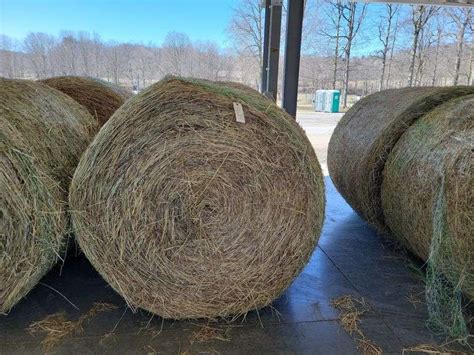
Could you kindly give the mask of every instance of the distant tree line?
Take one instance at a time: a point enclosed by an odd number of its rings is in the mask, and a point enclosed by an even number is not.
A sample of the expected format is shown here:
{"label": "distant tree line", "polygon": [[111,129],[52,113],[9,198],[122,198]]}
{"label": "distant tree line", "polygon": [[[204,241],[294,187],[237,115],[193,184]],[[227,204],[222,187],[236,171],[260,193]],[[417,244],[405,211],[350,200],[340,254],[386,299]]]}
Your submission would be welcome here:
{"label": "distant tree line", "polygon": [[80,75],[97,77],[118,84],[142,88],[168,74],[199,77],[215,80],[224,79],[229,79],[228,75],[232,72],[233,58],[221,50],[215,43],[207,42],[191,42],[187,35],[176,32],[169,33],[161,46],[126,43],[108,42],[103,42],[98,34],[63,32],[57,37],[42,33],[31,33],[20,43],[13,40],[4,35],[0,39],[1,50],[0,75],[11,78],[24,78],[39,79],[52,76],[63,75]]}
{"label": "distant tree line", "polygon": [[[383,89],[407,86],[450,85],[473,85],[474,43],[473,9],[468,7],[443,7],[418,5],[368,4],[339,0],[307,0],[303,33],[303,53],[301,61],[300,88],[301,92],[311,92],[319,88],[333,88],[342,90],[344,106],[348,104],[348,95],[365,95]],[[161,45],[151,44],[121,43],[102,40],[97,33],[63,31],[57,36],[41,33],[30,33],[21,41],[10,38],[6,34],[0,35],[0,75],[5,77],[38,79],[58,75],[82,75],[98,77],[121,85],[141,89],[169,74],[211,79],[240,81],[255,88],[259,88],[263,48],[263,13],[260,0],[238,0],[227,28],[231,48],[223,49],[213,42],[191,41],[185,33],[170,32]],[[282,47],[284,49],[284,29],[282,30]]]}

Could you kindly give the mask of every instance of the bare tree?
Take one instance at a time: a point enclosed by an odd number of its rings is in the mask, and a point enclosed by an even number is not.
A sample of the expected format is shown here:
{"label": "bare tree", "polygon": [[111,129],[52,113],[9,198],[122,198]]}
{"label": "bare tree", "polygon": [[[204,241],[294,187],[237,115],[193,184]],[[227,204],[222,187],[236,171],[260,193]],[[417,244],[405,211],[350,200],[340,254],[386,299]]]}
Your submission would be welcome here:
{"label": "bare tree", "polygon": [[415,85],[419,86],[423,85],[423,80],[425,72],[428,56],[433,44],[435,41],[435,37],[433,36],[433,32],[430,27],[424,27],[420,33],[419,40],[416,62],[416,68],[414,81]]}
{"label": "bare tree", "polygon": [[14,40],[9,37],[4,35],[0,35],[0,75],[9,78],[14,78],[16,74],[16,65],[17,67],[15,52],[15,47]]}
{"label": "bare tree", "polygon": [[443,38],[445,38],[446,34],[445,32],[446,24],[443,17],[441,16],[437,16],[436,32],[435,37],[435,44],[436,42],[434,57],[432,61],[433,63],[433,73],[432,78],[431,85],[434,86],[436,85],[438,73],[439,65],[439,59],[441,46]]}
{"label": "bare tree", "polygon": [[342,0],[337,0],[333,1],[328,1],[327,4],[328,6],[323,9],[325,9],[326,17],[329,21],[329,29],[321,29],[321,34],[326,37],[332,42],[334,42],[334,48],[332,64],[332,89],[336,89],[337,87],[338,72],[340,55],[341,36],[342,28],[342,22],[344,10],[344,6]]}
{"label": "bare tree", "polygon": [[350,63],[353,44],[360,29],[366,13],[367,4],[359,4],[354,2],[343,3],[343,12],[342,17],[345,22],[345,34],[341,37],[346,40],[344,51],[345,68],[344,75],[344,85],[343,92],[344,90],[343,105],[347,108],[350,71]]}
{"label": "bare tree", "polygon": [[77,46],[77,42],[73,32],[67,31],[62,31],[60,35],[60,42],[56,49],[59,53],[58,57],[58,61],[62,66],[62,74],[65,75],[78,75],[78,62],[79,52]]}
{"label": "bare tree", "polygon": [[104,46],[99,35],[96,33],[94,33],[91,42],[92,57],[94,62],[94,72],[96,77],[100,78],[103,71],[104,62],[103,64],[104,58]]}
{"label": "bare tree", "polygon": [[469,64],[467,76],[467,81],[468,85],[473,85],[473,81],[474,59],[474,35],[471,41],[471,47],[470,51]]}
{"label": "bare tree", "polygon": [[78,33],[76,42],[76,46],[78,53],[78,55],[81,61],[81,71],[82,75],[89,76],[91,75],[91,65],[92,43],[89,33],[82,31]]}
{"label": "bare tree", "polygon": [[456,51],[457,55],[453,82],[454,86],[458,84],[462,58],[464,46],[464,43],[466,32],[472,24],[473,14],[472,8],[453,8],[446,11],[451,19],[452,19],[456,26],[456,45],[457,43]]}
{"label": "bare tree", "polygon": [[197,64],[196,71],[196,77],[212,80],[219,80],[221,76],[221,72],[223,72],[225,68],[226,64],[225,57],[221,54],[219,49],[217,45],[211,42],[197,42],[194,46],[194,51],[193,56]]}
{"label": "bare tree", "polygon": [[396,36],[396,16],[400,6],[391,4],[386,4],[385,7],[386,15],[382,16],[378,28],[379,35],[379,39],[382,44],[382,49],[380,50],[380,54],[382,62],[382,70],[380,80],[379,90],[383,90],[385,81],[385,77],[387,64],[387,58],[390,50],[391,50],[390,46],[394,43],[396,39],[392,37]]}
{"label": "bare tree", "polygon": [[[262,68],[263,50],[264,10],[261,6],[261,0],[239,0],[238,4],[233,10],[231,19],[228,27],[228,31],[238,55],[252,58],[255,61],[259,68]],[[256,79],[258,82],[260,79],[260,72],[255,73]]]}
{"label": "bare tree", "polygon": [[419,47],[420,43],[420,36],[423,29],[431,18],[436,14],[439,8],[438,7],[422,5],[412,5],[411,23],[413,27],[413,34],[412,49],[410,65],[408,86],[413,86],[415,77],[415,66],[418,54]]}
{"label": "bare tree", "polygon": [[[192,72],[192,68],[186,66],[186,60],[191,46],[191,42],[189,38],[186,34],[177,32],[168,33],[162,46],[164,65],[166,66],[168,73],[181,76],[188,74]],[[188,63],[192,66],[192,62]]]}
{"label": "bare tree", "polygon": [[54,37],[44,33],[31,33],[26,36],[24,43],[24,47],[26,52],[31,55],[29,57],[34,68],[36,79],[44,78],[50,75],[53,75],[51,61],[51,52],[54,47],[55,43]]}
{"label": "bare tree", "polygon": [[470,55],[468,73],[468,77],[467,82],[468,80],[468,85],[473,85],[473,78],[474,72],[473,74],[474,68],[474,23],[471,21],[469,28],[471,34],[471,38],[470,47],[471,47],[470,51]]}
{"label": "bare tree", "polygon": [[395,51],[398,35],[400,25],[399,20],[400,11],[397,11],[397,15],[395,21],[393,31],[393,33],[390,46],[390,54],[388,64],[386,79],[385,87],[389,87],[392,72],[392,68]]}
{"label": "bare tree", "polygon": [[109,43],[105,52],[106,62],[105,68],[106,72],[107,80],[112,80],[116,85],[120,84],[120,80],[124,72],[124,66],[123,59],[121,55],[122,54],[119,45],[113,41]]}
{"label": "bare tree", "polygon": [[155,70],[154,69],[156,63],[154,61],[154,53],[153,48],[146,47],[144,46],[140,46],[136,54],[137,58],[137,62],[138,70],[140,74],[140,78],[141,80],[138,84],[137,89],[143,88],[147,86],[147,83],[152,81]]}

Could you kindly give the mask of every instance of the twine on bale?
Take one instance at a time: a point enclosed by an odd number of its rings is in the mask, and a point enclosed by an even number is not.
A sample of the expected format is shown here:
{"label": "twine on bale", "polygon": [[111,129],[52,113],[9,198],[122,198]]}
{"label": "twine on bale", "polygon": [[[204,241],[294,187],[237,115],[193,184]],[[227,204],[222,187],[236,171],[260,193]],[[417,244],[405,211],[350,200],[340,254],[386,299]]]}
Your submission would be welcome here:
{"label": "twine on bale", "polygon": [[419,118],[439,105],[453,98],[474,93],[474,87],[452,87],[446,88],[422,87],[387,90],[369,96],[356,103],[343,117],[338,124],[331,138],[328,149],[328,167],[332,181],[341,194],[357,213],[380,230],[384,230],[385,226],[381,203],[380,190],[382,182],[382,176],[385,163],[393,147],[406,130]]}
{"label": "twine on bale", "polygon": [[[82,158],[74,177],[70,195],[73,221],[79,244],[89,260],[114,289],[123,296],[132,309],[139,307],[167,318],[209,318],[238,316],[267,305],[285,290],[307,262],[319,238],[324,212],[324,190],[321,169],[311,145],[302,130],[290,116],[265,99],[222,84],[189,79],[168,78],[143,91],[123,105],[104,126]],[[235,122],[233,102],[241,103],[245,112],[245,123]]]}
{"label": "twine on bale", "polygon": [[65,210],[67,198],[66,193],[72,175],[81,155],[97,128],[95,121],[84,108],[65,95],[40,83],[0,78],[0,313],[6,313],[25,295],[30,291],[39,280],[62,256],[66,240],[66,223]]}
{"label": "twine on bale", "polygon": [[73,76],[62,76],[60,77],[54,77],[42,80],[43,83],[60,91],[69,96],[82,105],[96,118],[101,127],[125,101],[132,96],[132,93],[125,89],[118,86],[96,78]]}
{"label": "twine on bale", "polygon": [[397,143],[389,157],[385,167],[382,188],[382,203],[386,222],[393,235],[414,253],[427,262],[427,303],[431,317],[431,324],[456,338],[468,336],[468,327],[462,313],[462,291],[470,300],[474,299],[474,109],[474,96],[467,96],[452,100],[425,115],[412,125]]}

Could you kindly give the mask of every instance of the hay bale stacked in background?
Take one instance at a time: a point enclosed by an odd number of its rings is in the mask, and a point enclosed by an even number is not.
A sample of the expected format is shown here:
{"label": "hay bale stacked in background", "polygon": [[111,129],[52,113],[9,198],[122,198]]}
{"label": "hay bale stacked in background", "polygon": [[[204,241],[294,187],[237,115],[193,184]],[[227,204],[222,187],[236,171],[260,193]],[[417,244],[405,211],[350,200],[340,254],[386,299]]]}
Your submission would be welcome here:
{"label": "hay bale stacked in background", "polygon": [[474,87],[430,88],[425,88],[408,88],[384,91],[369,96],[356,103],[343,117],[337,126],[331,138],[328,149],[328,167],[331,178],[337,189],[358,214],[380,229],[385,228],[380,195],[384,165],[394,145],[412,123],[429,111],[452,98],[474,93]]}
{"label": "hay bale stacked in background", "polygon": [[107,82],[95,78],[72,76],[63,76],[61,77],[55,77],[43,80],[41,82],[60,91],[69,96],[82,105],[95,117],[101,126],[109,119],[112,115],[126,100],[133,95],[125,89]]}
{"label": "hay bale stacked in background", "polygon": [[0,313],[6,312],[22,298],[56,262],[60,258],[66,239],[66,219],[64,214],[67,198],[66,192],[71,178],[79,159],[97,128],[95,121],[84,108],[65,95],[42,84],[27,81],[0,79]]}
{"label": "hay bale stacked in background", "polygon": [[474,294],[474,240],[473,236],[474,174],[474,87],[455,87],[451,88],[410,88],[387,91],[372,95],[358,102],[340,121],[330,142],[328,160],[331,177],[338,190],[357,212],[371,223],[403,243],[411,251],[427,262],[427,303],[430,314],[430,324],[454,337],[467,339],[468,325],[463,315],[462,292],[473,300]]}
{"label": "hay bale stacked in background", "polygon": [[[101,130],[82,158],[71,185],[70,203],[78,241],[84,253],[95,267],[132,308],[140,307],[167,318],[190,318],[240,315],[267,305],[287,288],[309,259],[319,237],[324,213],[324,190],[320,166],[310,143],[294,120],[268,100],[245,94],[243,90],[204,81],[169,78],[148,88],[122,106]],[[236,123],[233,102],[243,103],[246,123]]]}
{"label": "hay bale stacked in background", "polygon": [[382,189],[382,203],[386,223],[393,235],[418,256],[434,266],[454,285],[465,292],[470,298],[474,300],[474,95],[452,100],[432,111],[413,124],[397,143],[389,157],[384,170]]}

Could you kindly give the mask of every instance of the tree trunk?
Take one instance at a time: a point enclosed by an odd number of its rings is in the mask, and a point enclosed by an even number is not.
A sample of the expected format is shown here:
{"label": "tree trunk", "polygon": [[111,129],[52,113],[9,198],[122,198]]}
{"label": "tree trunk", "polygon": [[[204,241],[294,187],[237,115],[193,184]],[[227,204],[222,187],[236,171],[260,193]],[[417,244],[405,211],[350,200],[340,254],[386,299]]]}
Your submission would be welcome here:
{"label": "tree trunk", "polygon": [[469,65],[468,76],[468,85],[473,85],[473,74],[474,67],[473,69],[474,63],[474,39],[473,37],[471,44],[471,48]]}
{"label": "tree trunk", "polygon": [[434,63],[434,67],[432,81],[432,86],[434,86],[436,85],[438,66],[439,56],[439,52],[441,41],[441,33],[442,32],[438,31],[437,42],[435,54]]}
{"label": "tree trunk", "polygon": [[338,62],[339,54],[340,36],[340,32],[341,20],[342,14],[340,8],[337,22],[336,31],[336,43],[334,55],[334,61],[333,76],[332,89],[335,90],[337,86],[337,80]]}
{"label": "tree trunk", "polygon": [[389,10],[388,15],[388,26],[384,42],[383,41],[384,46],[382,54],[382,69],[380,83],[379,87],[379,91],[382,91],[384,88],[385,76],[387,61],[387,57],[389,50],[389,48],[390,44],[389,44],[392,26],[393,16],[393,11],[391,3],[390,5],[387,5]]}
{"label": "tree trunk", "polygon": [[350,66],[351,50],[354,37],[354,30],[356,14],[356,4],[352,2],[349,9],[350,11],[348,26],[347,41],[345,51],[345,59],[346,63],[344,77],[344,97],[343,104],[344,108],[347,108],[348,98],[349,81],[350,71]]}
{"label": "tree trunk", "polygon": [[394,33],[392,45],[390,51],[390,56],[388,68],[387,78],[385,86],[386,88],[390,87],[390,83],[392,67],[393,60],[395,47],[397,34],[398,30],[398,23],[397,23],[394,31],[396,31]]}
{"label": "tree trunk", "polygon": [[410,76],[408,84],[409,87],[412,87],[414,82],[415,70],[415,64],[417,55],[419,38],[420,33],[420,29],[415,29],[414,33],[413,42],[412,53],[409,70],[410,74]]}
{"label": "tree trunk", "polygon": [[344,108],[347,108],[348,98],[349,81],[350,65],[350,61],[351,45],[352,45],[350,42],[347,44],[348,50],[346,50],[346,64],[344,78]]}
{"label": "tree trunk", "polygon": [[455,70],[453,84],[454,86],[458,85],[459,80],[459,76],[460,70],[463,51],[464,40],[466,28],[467,26],[467,22],[464,22],[460,27],[457,36],[457,52],[456,50],[457,55],[455,67]]}

